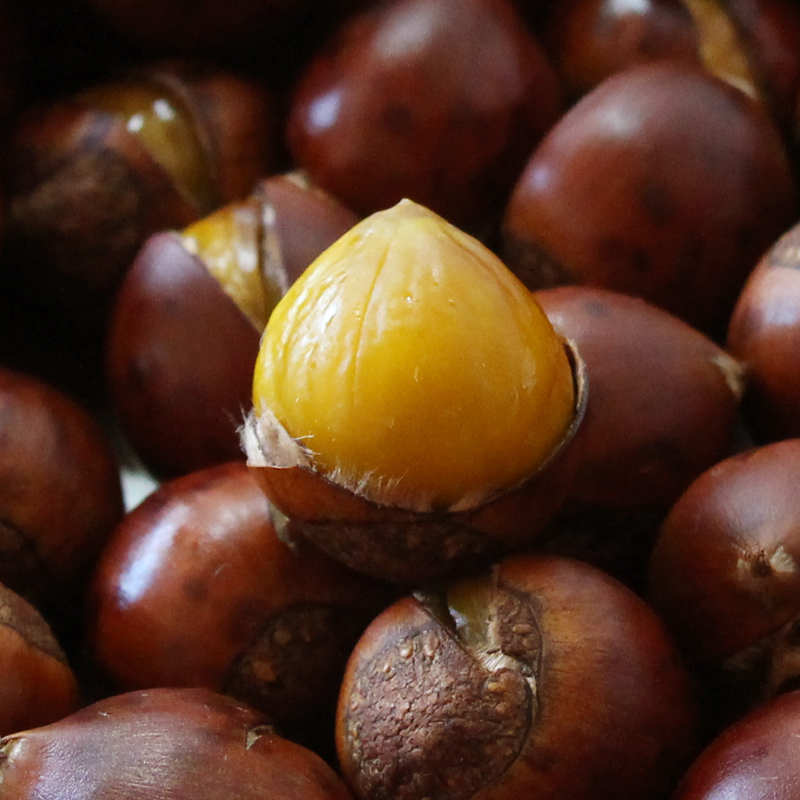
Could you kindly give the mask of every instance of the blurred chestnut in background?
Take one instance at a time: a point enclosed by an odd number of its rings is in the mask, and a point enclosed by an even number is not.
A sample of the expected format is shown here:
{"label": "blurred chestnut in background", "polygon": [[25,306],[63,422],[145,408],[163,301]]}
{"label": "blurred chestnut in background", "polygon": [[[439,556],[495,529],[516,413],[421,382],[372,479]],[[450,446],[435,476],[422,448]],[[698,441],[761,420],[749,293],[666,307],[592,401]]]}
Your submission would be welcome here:
{"label": "blurred chestnut in background", "polygon": [[697,750],[698,719],[693,689],[680,658],[660,620],[640,598],[600,570],[568,558],[513,557],[474,577],[423,590],[396,602],[373,621],[351,655],[338,704],[337,741],[342,772],[357,797],[372,800],[421,800],[425,798],[559,798],[647,800],[666,797]]}
{"label": "blurred chestnut in background", "polygon": [[753,449],[725,460],[699,476],[674,505],[659,532],[649,566],[648,598],[670,628],[694,667],[704,678],[715,713],[727,721],[772,696],[800,684],[798,649],[800,622],[800,500],[797,489],[800,481],[800,440],[794,439]]}
{"label": "blurred chestnut in background", "polygon": [[746,367],[748,376],[745,408],[748,422],[761,440],[775,440],[800,436],[800,225],[796,225],[783,235],[768,251],[750,276],[739,297],[728,328],[727,346]]}
{"label": "blurred chestnut in background", "polygon": [[555,125],[531,157],[512,194],[504,219],[504,256],[510,267],[533,289],[571,282],[592,285],[642,297],[717,338],[723,336],[738,292],[761,255],[794,220],[796,212],[796,186],[786,151],[777,129],[761,105],[738,90],[698,68],[672,61],[634,67],[611,77],[585,96]]}
{"label": "blurred chestnut in background", "polygon": [[0,584],[0,687],[0,735],[5,735],[29,728],[54,722],[77,709],[79,704],[78,684],[65,655],[47,622],[35,608],[16,593]]}
{"label": "blurred chestnut in background", "polygon": [[200,471],[161,485],[123,520],[105,548],[91,586],[87,632],[92,657],[116,691],[163,686],[203,687],[234,696],[263,712],[280,731],[290,731],[293,738],[307,736],[324,720],[332,727],[332,711],[348,654],[367,624],[391,599],[384,586],[344,569],[306,544],[291,548],[279,539],[272,525],[268,502],[244,463],[236,462]]}
{"label": "blurred chestnut in background", "polygon": [[53,724],[17,733],[0,740],[0,780],[4,796],[18,800],[63,800],[67,797],[136,798],[140,800],[165,800],[173,798],[255,800],[348,800],[349,794],[334,771],[314,753],[273,733],[263,716],[243,705],[207,690],[163,689],[129,693],[97,702]]}
{"label": "blurred chestnut in background", "polygon": [[482,231],[494,218],[531,150],[561,112],[561,97],[554,71],[513,7],[505,0],[393,0],[377,5],[348,20],[305,69],[296,88],[288,124],[288,142],[293,157],[316,182],[363,216],[391,206],[408,197],[472,232]]}
{"label": "blurred chestnut in background", "polygon": [[800,9],[790,0],[730,0],[724,3],[717,0],[645,0],[636,4],[619,3],[612,0],[563,0],[556,4],[543,29],[543,40],[564,83],[565,91],[570,98],[577,99],[613,74],[640,63],[668,58],[704,66],[711,72],[763,100],[783,129],[789,131],[800,86]]}
{"label": "blurred chestnut in background", "polygon": [[731,454],[737,437],[739,403],[744,387],[743,367],[710,339],[686,323],[640,299],[597,288],[574,286],[542,290],[535,294],[551,322],[564,337],[575,342],[586,363],[589,387],[586,415],[576,437],[580,464],[561,512],[533,545],[588,560],[639,589],[643,588],[645,567],[654,536],[669,508],[694,479],[709,467]]}
{"label": "blurred chestnut in background", "polygon": [[106,540],[123,515],[123,502],[117,460],[104,430],[82,406],[63,393],[34,378],[0,368],[0,546],[0,581],[35,605],[49,621],[66,648],[65,631],[74,632],[87,579]]}
{"label": "blurred chestnut in background", "polygon": [[358,221],[358,217],[321,190],[314,188],[298,174],[284,174],[262,180],[247,200],[228,205],[181,231],[157,233],[146,242],[125,277],[113,307],[105,348],[106,373],[110,400],[125,433],[145,465],[159,477],[172,477],[236,458],[244,459],[237,432],[251,403],[252,378],[260,337],[272,307],[316,256]]}
{"label": "blurred chestnut in background", "polygon": [[671,800],[710,800],[723,797],[753,800],[772,800],[795,797],[800,775],[800,692],[795,691],[776,699],[755,710],[725,730],[701,753],[683,778]]}
{"label": "blurred chestnut in background", "polygon": [[122,276],[146,237],[158,230],[184,226],[221,205],[247,195],[258,179],[275,167],[276,149],[272,100],[266,89],[256,82],[211,66],[171,63],[143,67],[116,80],[59,99],[38,104],[17,119],[5,139],[0,181],[8,201],[4,268],[13,278],[13,286],[36,309],[52,307],[82,327],[102,322]]}

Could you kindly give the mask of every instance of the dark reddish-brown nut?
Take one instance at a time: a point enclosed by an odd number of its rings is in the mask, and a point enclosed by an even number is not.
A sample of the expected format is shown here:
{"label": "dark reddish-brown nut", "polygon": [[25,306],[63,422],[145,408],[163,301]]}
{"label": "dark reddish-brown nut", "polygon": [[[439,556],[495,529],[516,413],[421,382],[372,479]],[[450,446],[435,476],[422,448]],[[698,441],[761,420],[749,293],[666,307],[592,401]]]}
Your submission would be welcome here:
{"label": "dark reddish-brown nut", "polygon": [[275,734],[262,715],[231,699],[203,689],[162,689],[127,693],[99,701],[53,724],[13,734],[0,740],[0,782],[3,796],[20,800],[64,800],[78,797],[171,800],[176,798],[246,800],[349,800],[349,793],[335,773],[318,755]]}
{"label": "dark reddish-brown nut", "polygon": [[544,37],[569,97],[579,98],[612,74],[639,63],[667,58],[703,65],[713,73],[763,100],[783,127],[791,123],[800,85],[800,12],[791,0],[733,0],[723,3],[716,0],[648,0],[636,6],[616,3],[611,0],[566,0],[557,4],[546,25]]}
{"label": "dark reddish-brown nut", "polygon": [[36,606],[59,633],[77,614],[87,579],[106,540],[123,515],[123,502],[117,460],[104,431],[83,407],[59,391],[31,377],[0,368],[0,581]]}
{"label": "dark reddish-brown nut", "polygon": [[775,440],[800,436],[800,226],[795,226],[783,235],[767,252],[749,278],[738,299],[729,325],[727,343],[729,349],[745,366],[748,376],[745,406],[748,422],[761,440]]}
{"label": "dark reddish-brown nut", "polygon": [[516,186],[506,210],[504,228],[506,262],[532,289],[567,283],[588,284],[639,296],[715,336],[723,335],[740,288],[763,253],[794,220],[796,201],[795,181],[781,137],[763,107],[738,90],[698,68],[672,61],[634,67],[611,77],[585,96],[557,123],[531,157]]}
{"label": "dark reddish-brown nut", "polygon": [[357,797],[372,800],[543,798],[627,800],[665,797],[696,751],[698,718],[691,681],[660,620],[640,598],[600,570],[568,558],[528,557],[509,558],[482,575],[414,594],[391,605],[368,628],[351,656],[339,701],[337,739],[342,773]]}
{"label": "dark reddish-brown nut", "polygon": [[16,593],[0,584],[0,701],[0,735],[6,735],[37,726],[51,723],[78,709],[79,701],[77,681],[64,653],[47,622],[33,606]]}
{"label": "dark reddish-brown nut", "polygon": [[274,123],[271,98],[263,86],[249,79],[211,67],[171,63],[147,67],[110,82],[32,108],[16,121],[5,140],[1,181],[8,200],[7,265],[24,295],[38,304],[49,304],[84,324],[102,318],[122,277],[145,238],[157,231],[185,225],[225,203],[248,195],[255,183],[275,165]]}
{"label": "dark reddish-brown nut", "polygon": [[744,382],[742,366],[710,339],[686,323],[640,299],[593,287],[571,286],[538,291],[535,295],[556,329],[575,344],[585,361],[590,388],[586,415],[575,439],[581,463],[573,480],[567,502],[536,545],[589,560],[623,579],[640,583],[654,535],[670,507],[698,475],[733,452]]}
{"label": "dark reddish-brown nut", "polygon": [[549,62],[506,0],[393,0],[350,19],[309,65],[297,85],[288,126],[288,141],[294,157],[315,181],[362,215],[390,207],[405,197],[425,205],[457,225],[473,232],[496,220],[498,204],[502,204],[532,148],[561,112],[560,90]]}
{"label": "dark reddish-brown nut", "polygon": [[159,477],[173,477],[244,456],[239,444],[238,430],[251,403],[252,376],[261,332],[273,305],[318,254],[359,220],[356,216],[324,192],[308,185],[300,175],[288,174],[262,180],[248,200],[229,205],[180,232],[161,232],[148,239],[130,268],[115,299],[105,345],[106,373],[110,399],[125,432],[143,463]]}
{"label": "dark reddish-brown nut", "polygon": [[775,699],[752,712],[723,731],[702,752],[682,779],[672,800],[708,800],[724,797],[758,800],[788,800],[796,795],[796,788],[800,779],[800,692],[796,691]]}
{"label": "dark reddish-brown nut", "polygon": [[92,583],[87,629],[92,657],[118,691],[163,686],[204,687],[234,696],[263,712],[283,730],[301,731],[334,704],[347,656],[368,622],[387,604],[389,595],[383,587],[341,567],[306,544],[293,549],[279,540],[270,520],[270,505],[244,463],[236,462],[197,472],[161,485],[122,521],[104,550]]}
{"label": "dark reddish-brown nut", "polygon": [[729,717],[799,683],[798,648],[800,625],[800,499],[797,488],[800,477],[800,440],[795,439],[760,447],[726,459],[697,478],[672,508],[658,535],[649,564],[648,597],[700,673],[709,675],[709,688],[720,705],[718,712]]}

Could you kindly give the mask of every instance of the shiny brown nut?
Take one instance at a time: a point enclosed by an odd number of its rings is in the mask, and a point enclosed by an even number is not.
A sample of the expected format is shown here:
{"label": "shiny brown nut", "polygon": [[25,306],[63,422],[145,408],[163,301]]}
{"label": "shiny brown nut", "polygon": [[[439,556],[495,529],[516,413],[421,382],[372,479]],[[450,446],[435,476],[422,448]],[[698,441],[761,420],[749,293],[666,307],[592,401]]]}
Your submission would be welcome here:
{"label": "shiny brown nut", "polygon": [[333,40],[311,61],[298,83],[290,114],[287,137],[292,154],[314,181],[364,216],[409,198],[428,207],[455,224],[476,233],[496,220],[497,212],[532,148],[561,112],[560,92],[552,67],[507,0],[396,0],[372,7],[345,23]]}
{"label": "shiny brown nut", "polygon": [[728,719],[778,693],[797,686],[800,676],[800,662],[797,649],[800,614],[800,536],[800,500],[796,491],[800,474],[800,440],[794,439],[753,449],[725,460],[699,476],[674,505],[659,532],[649,565],[647,597],[668,625],[692,664],[704,675],[709,693],[722,719]]}
{"label": "shiny brown nut", "polygon": [[244,463],[232,462],[164,483],[124,518],[105,547],[91,585],[87,631],[92,658],[117,691],[164,686],[203,687],[233,696],[263,712],[279,729],[300,737],[322,719],[335,702],[346,658],[367,623],[385,606],[390,596],[383,586],[344,569],[307,545],[293,549],[278,539],[272,526],[268,501]]}
{"label": "shiny brown nut", "polygon": [[737,301],[728,329],[727,346],[745,366],[748,376],[745,408],[748,422],[760,441],[800,437],[800,304],[800,226],[795,226],[782,236],[768,251],[750,276]]}
{"label": "shiny brown nut", "polygon": [[800,11],[791,0],[734,0],[724,3],[717,0],[646,0],[638,5],[614,3],[610,0],[565,0],[556,4],[545,27],[544,40],[571,98],[580,97],[612,74],[640,63],[668,58],[705,66],[709,71],[763,100],[783,129],[787,129],[792,121],[800,85]]}
{"label": "shiny brown nut", "polygon": [[0,584],[0,687],[0,735],[6,735],[29,728],[54,722],[77,709],[79,704],[78,684],[64,653],[47,622],[33,606],[16,593]]}
{"label": "shiny brown nut", "polygon": [[124,512],[118,464],[106,434],[84,408],[59,391],[31,377],[0,368],[0,581],[35,605],[62,636],[62,626],[74,626],[87,579],[100,552]]}
{"label": "shiny brown nut", "polygon": [[768,703],[727,728],[701,753],[682,780],[671,800],[709,800],[721,797],[739,797],[751,800],[770,800],[793,797],[800,777],[798,773],[800,733],[800,692],[792,692]]}
{"label": "shiny brown nut", "polygon": [[373,800],[541,798],[628,799],[665,797],[695,752],[698,716],[689,678],[660,620],[638,596],[597,569],[570,559],[516,556],[477,576],[414,594],[393,604],[370,625],[351,656],[339,701],[337,739],[342,773],[357,797]]}
{"label": "shiny brown nut", "polygon": [[300,175],[276,175],[261,181],[248,199],[226,206],[180,232],[161,232],[149,238],[130,267],[114,303],[105,344],[105,370],[110,399],[122,427],[143,463],[160,478],[173,477],[244,456],[239,444],[238,429],[250,404],[252,377],[261,332],[271,308],[312,260],[359,219],[325,193],[308,185]]}
{"label": "shiny brown nut", "polygon": [[588,284],[639,296],[717,337],[724,335],[732,308],[744,281],[764,251],[795,219],[796,183],[779,133],[763,107],[740,91],[696,68],[670,61],[635,67],[610,77],[576,104],[552,129],[532,155],[507,206],[504,224],[506,262],[532,289],[567,283]]}
{"label": "shiny brown nut", "polygon": [[583,285],[542,290],[535,294],[552,324],[566,338],[575,342],[585,361],[590,389],[585,416],[576,438],[581,461],[562,510],[534,546],[586,559],[640,588],[652,541],[669,508],[698,475],[733,452],[737,439],[740,401],[745,385],[742,365],[709,338],[681,320],[639,298]]}
{"label": "shiny brown nut", "polygon": [[251,80],[213,67],[173,63],[151,65],[117,79],[57,100],[40,102],[15,121],[5,140],[1,181],[8,201],[7,269],[15,281],[15,288],[36,308],[51,306],[83,326],[102,321],[120,280],[144,240],[155,231],[184,226],[220,205],[245,196],[275,162],[272,100],[265,88]]}
{"label": "shiny brown nut", "polygon": [[3,796],[20,800],[63,800],[76,797],[129,798],[139,800],[173,800],[182,796],[202,800],[260,800],[266,796],[278,800],[348,800],[349,794],[333,770],[314,753],[273,733],[261,714],[226,697],[205,690],[165,689],[121,694],[93,704],[56,723],[7,736],[0,741],[0,780]]}

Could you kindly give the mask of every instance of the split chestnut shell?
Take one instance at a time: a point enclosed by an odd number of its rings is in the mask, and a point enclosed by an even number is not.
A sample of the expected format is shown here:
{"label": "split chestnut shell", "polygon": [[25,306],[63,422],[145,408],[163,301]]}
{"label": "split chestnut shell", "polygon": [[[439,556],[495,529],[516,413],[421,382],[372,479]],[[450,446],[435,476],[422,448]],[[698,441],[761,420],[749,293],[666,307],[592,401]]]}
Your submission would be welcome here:
{"label": "split chestnut shell", "polygon": [[586,388],[582,362],[574,348],[557,334],[535,299],[501,262],[481,244],[424,207],[405,201],[363,220],[318,258],[277,306],[263,335],[254,377],[253,409],[243,435],[247,456],[272,503],[324,549],[357,570],[399,582],[427,580],[478,559],[484,560],[530,540],[556,510],[567,490],[572,461],[566,454],[585,407]]}

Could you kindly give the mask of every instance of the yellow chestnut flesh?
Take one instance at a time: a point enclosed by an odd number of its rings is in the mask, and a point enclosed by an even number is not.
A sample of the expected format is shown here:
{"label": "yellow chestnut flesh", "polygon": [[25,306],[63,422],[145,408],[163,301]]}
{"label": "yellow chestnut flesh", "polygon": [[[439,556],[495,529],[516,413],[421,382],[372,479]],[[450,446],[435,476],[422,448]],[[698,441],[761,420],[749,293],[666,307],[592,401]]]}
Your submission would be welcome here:
{"label": "yellow chestnut flesh", "polygon": [[293,439],[305,446],[315,471],[370,500],[416,511],[469,508],[531,476],[563,440],[574,415],[573,375],[564,347],[538,303],[502,262],[479,242],[420,205],[405,200],[362,221],[324,252],[305,272],[276,307],[264,332],[254,375],[253,399],[256,416],[272,414]]}
{"label": "yellow chestnut flesh", "polygon": [[164,87],[154,82],[142,81],[129,81],[89,90],[82,94],[82,100],[98,109],[124,118],[128,131],[138,139],[156,161],[164,168],[203,211],[209,211],[216,205],[212,179],[206,151],[196,129],[192,115],[180,100]]}
{"label": "yellow chestnut flesh", "polygon": [[207,269],[217,280],[225,291],[260,332],[265,328],[270,312],[284,292],[276,281],[269,282],[262,271],[260,262],[261,246],[261,223],[259,216],[261,205],[256,199],[226,206],[183,230],[182,239],[187,249],[201,259]]}

